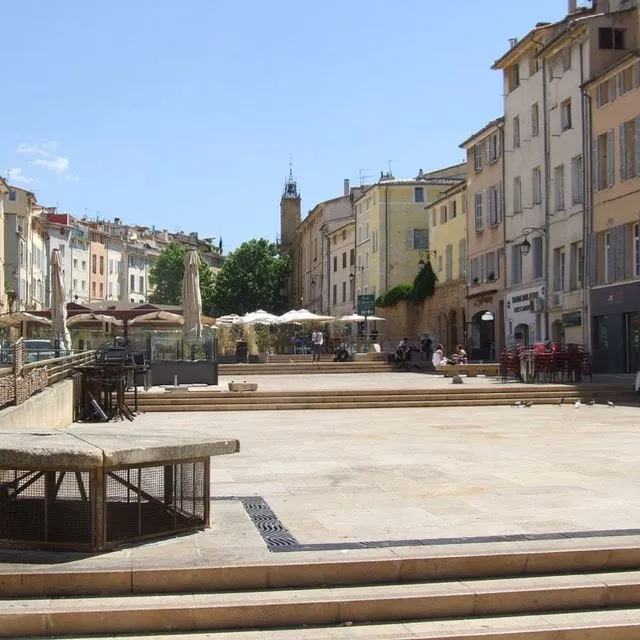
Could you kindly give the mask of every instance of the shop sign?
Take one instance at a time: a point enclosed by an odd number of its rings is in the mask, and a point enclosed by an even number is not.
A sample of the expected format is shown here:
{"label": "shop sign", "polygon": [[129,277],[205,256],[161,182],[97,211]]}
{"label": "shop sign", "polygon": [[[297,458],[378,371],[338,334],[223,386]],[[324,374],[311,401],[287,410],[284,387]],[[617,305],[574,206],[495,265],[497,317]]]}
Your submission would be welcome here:
{"label": "shop sign", "polygon": [[507,306],[512,312],[517,313],[529,311],[531,310],[531,301],[539,297],[540,295],[540,291],[533,291],[531,292],[512,296],[508,301]]}
{"label": "shop sign", "polygon": [[573,312],[566,313],[562,315],[562,323],[564,327],[577,327],[582,325],[581,311]]}

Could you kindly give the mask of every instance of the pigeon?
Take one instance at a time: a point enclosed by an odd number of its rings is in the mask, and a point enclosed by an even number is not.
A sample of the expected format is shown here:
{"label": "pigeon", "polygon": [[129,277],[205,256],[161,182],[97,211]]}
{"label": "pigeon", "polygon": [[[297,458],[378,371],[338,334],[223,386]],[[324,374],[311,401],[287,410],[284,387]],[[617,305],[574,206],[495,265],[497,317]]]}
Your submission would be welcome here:
{"label": "pigeon", "polygon": [[527,401],[524,403],[524,407],[529,408],[534,405],[532,401]]}
{"label": "pigeon", "polygon": [[556,404],[555,402],[555,406],[562,406],[564,404],[565,400],[565,399],[563,396]]}
{"label": "pigeon", "polygon": [[591,407],[595,405],[596,403],[595,399],[592,399],[586,404]]}
{"label": "pigeon", "polygon": [[520,401],[516,401],[515,403],[510,406],[519,408],[523,406],[523,403]]}
{"label": "pigeon", "polygon": [[580,400],[577,400],[574,405],[574,408],[577,409],[581,408],[582,404]]}
{"label": "pigeon", "polygon": [[615,405],[612,401],[608,401],[607,404],[610,407],[615,407]]}

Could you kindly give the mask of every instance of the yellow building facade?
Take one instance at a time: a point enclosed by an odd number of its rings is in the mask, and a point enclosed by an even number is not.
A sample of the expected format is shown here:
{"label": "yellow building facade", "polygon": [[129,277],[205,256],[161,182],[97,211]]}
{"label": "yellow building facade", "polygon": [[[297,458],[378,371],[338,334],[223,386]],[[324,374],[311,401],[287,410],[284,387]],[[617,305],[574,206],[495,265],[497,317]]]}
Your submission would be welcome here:
{"label": "yellow building facade", "polygon": [[428,333],[435,338],[435,343],[442,343],[447,353],[451,353],[458,343],[465,343],[466,320],[467,224],[467,186],[465,181],[448,189],[427,206],[429,238],[429,248],[421,259],[430,260],[438,279],[434,296],[427,301],[431,326],[424,328],[424,333]]}

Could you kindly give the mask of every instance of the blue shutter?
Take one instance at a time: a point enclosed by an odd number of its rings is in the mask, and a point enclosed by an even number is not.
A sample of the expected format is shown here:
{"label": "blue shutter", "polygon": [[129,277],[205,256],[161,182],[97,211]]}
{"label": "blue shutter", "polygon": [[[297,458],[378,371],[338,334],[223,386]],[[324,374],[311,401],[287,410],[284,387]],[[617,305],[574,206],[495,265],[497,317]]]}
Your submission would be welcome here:
{"label": "blue shutter", "polygon": [[627,179],[626,137],[625,124],[623,123],[619,125],[619,135],[620,157],[620,176],[622,182]]}
{"label": "blue shutter", "polygon": [[596,192],[600,190],[600,182],[599,178],[600,172],[600,163],[598,142],[598,138],[596,136],[592,142],[592,161],[593,183],[593,188]]}
{"label": "blue shutter", "polygon": [[606,135],[607,151],[607,187],[612,187],[615,183],[615,160],[614,155],[615,151],[614,138],[614,129],[608,130]]}

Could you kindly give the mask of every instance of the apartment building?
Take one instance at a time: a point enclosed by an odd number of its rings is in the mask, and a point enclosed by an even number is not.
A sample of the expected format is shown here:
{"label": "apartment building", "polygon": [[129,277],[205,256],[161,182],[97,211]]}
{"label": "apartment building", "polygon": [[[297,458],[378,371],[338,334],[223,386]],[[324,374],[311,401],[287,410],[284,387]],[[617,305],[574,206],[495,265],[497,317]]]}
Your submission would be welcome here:
{"label": "apartment building", "polygon": [[449,188],[466,180],[466,163],[428,173],[420,172],[415,178],[397,179],[389,173],[382,173],[378,182],[366,188],[354,202],[356,230],[355,255],[355,295],[382,295],[394,286],[413,282],[420,257],[419,252],[429,250],[429,232],[426,210],[427,204],[438,198]]}
{"label": "apartment building", "polygon": [[427,251],[418,251],[419,261],[414,266],[414,277],[417,268],[422,268],[422,264],[430,260],[438,280],[434,295],[429,301],[430,326],[423,327],[423,333],[435,334],[436,342],[443,344],[447,353],[452,353],[457,344],[466,342],[466,284],[467,262],[466,240],[467,232],[467,185],[465,181],[460,181],[426,206],[429,244]]}
{"label": "apartment building", "polygon": [[588,178],[591,189],[591,231],[588,248],[587,280],[591,286],[590,307],[594,369],[600,372],[633,372],[640,369],[640,59],[637,54],[629,52],[613,65],[591,79],[585,87],[589,97],[590,134],[592,141],[592,158]]}
{"label": "apartment building", "polygon": [[41,207],[39,213],[39,219],[45,230],[44,268],[46,273],[45,299],[44,306],[48,308],[51,304],[52,286],[51,257],[54,249],[58,250],[62,261],[64,285],[68,302],[73,300],[72,288],[73,284],[73,273],[70,242],[71,232],[71,216],[67,214],[60,214],[53,208]]}
{"label": "apartment building", "polygon": [[71,265],[71,284],[68,294],[73,302],[84,303],[90,301],[90,274],[91,264],[90,241],[90,229],[70,216],[70,236],[69,243],[70,249],[69,254]]}
{"label": "apartment building", "polygon": [[328,256],[326,277],[328,286],[327,291],[329,298],[325,307],[328,314],[337,317],[350,314],[355,310],[355,273],[354,269],[355,263],[355,221],[353,217],[336,221],[330,225],[330,229],[327,233],[327,246]]}
{"label": "apartment building", "polygon": [[[5,283],[5,225],[4,198],[9,194],[9,187],[5,180],[0,176],[0,283]],[[7,302],[6,286],[0,286],[0,313],[5,313],[9,310]]]}
{"label": "apartment building", "polygon": [[466,300],[466,347],[471,358],[479,360],[496,360],[505,345],[505,284],[506,280],[504,242],[505,224],[503,207],[504,199],[504,118],[500,117],[473,134],[459,146],[467,153],[468,177],[466,196],[466,207],[471,213],[467,218],[466,238],[468,259]]}
{"label": "apartment building", "polygon": [[89,223],[90,253],[90,301],[104,300],[106,293],[106,286],[107,282],[106,275],[107,245],[107,236],[99,221]]}

